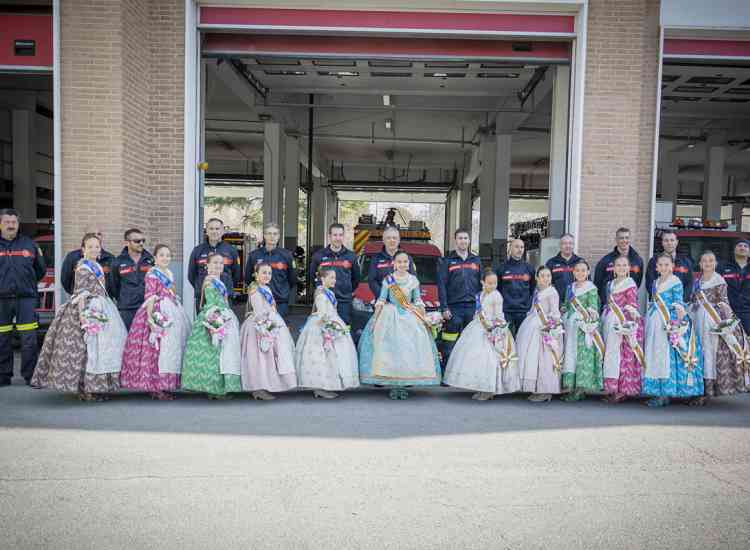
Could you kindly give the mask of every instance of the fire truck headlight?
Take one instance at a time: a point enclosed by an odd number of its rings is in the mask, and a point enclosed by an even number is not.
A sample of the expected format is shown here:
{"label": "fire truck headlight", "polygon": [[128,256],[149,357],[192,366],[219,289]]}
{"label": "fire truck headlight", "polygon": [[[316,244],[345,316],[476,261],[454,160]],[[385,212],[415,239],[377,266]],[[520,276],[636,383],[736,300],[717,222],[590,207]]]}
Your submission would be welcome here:
{"label": "fire truck headlight", "polygon": [[352,306],[354,310],[361,312],[371,313],[375,310],[371,305],[366,303],[362,300],[358,298],[354,298],[352,301]]}

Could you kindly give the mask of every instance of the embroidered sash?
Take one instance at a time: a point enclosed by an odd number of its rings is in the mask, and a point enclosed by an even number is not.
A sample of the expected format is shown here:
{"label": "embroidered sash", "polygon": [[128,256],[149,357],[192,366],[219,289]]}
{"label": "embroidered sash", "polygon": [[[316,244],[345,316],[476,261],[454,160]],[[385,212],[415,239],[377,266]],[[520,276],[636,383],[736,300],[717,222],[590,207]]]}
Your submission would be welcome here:
{"label": "embroidered sash", "polygon": [[393,275],[389,275],[385,280],[385,282],[388,286],[389,291],[391,292],[398,303],[402,308],[413,313],[430,331],[432,327],[429,322],[419,309],[413,306],[409,301],[407,297]]}
{"label": "embroidered sash", "polygon": [[746,370],[750,369],[750,351],[744,331],[741,328],[742,338],[742,344],[738,340],[734,333],[733,335],[734,328],[725,328],[719,331],[717,327],[723,321],[715,307],[708,300],[705,294],[702,290],[696,290],[694,294],[695,298],[699,304],[703,308],[713,325],[710,329],[717,331],[719,335],[727,345],[735,356],[737,365]]}
{"label": "embroidered sash", "polygon": [[551,339],[545,342],[544,333],[548,325],[548,319],[542,307],[537,301],[533,306],[533,308],[539,319],[542,324],[543,344],[547,346],[553,358],[554,366],[555,371],[559,372],[561,370],[563,358],[553,343],[555,341]]}
{"label": "embroidered sash", "polygon": [[[636,359],[643,368],[645,365],[645,355],[641,345],[637,340],[637,335],[634,333],[626,336],[626,341],[633,352]],[[619,324],[623,327],[628,321],[623,311],[611,295],[608,298],[608,307],[618,320]]]}
{"label": "embroidered sash", "polygon": [[[586,333],[587,347],[590,347],[592,341],[599,352],[600,357],[604,357],[605,347],[604,342],[601,335],[597,329],[594,329],[591,333]],[[570,297],[569,301],[572,306],[581,319],[586,323],[592,323],[593,321],[592,317],[589,312],[580,302],[577,297],[573,295]]]}

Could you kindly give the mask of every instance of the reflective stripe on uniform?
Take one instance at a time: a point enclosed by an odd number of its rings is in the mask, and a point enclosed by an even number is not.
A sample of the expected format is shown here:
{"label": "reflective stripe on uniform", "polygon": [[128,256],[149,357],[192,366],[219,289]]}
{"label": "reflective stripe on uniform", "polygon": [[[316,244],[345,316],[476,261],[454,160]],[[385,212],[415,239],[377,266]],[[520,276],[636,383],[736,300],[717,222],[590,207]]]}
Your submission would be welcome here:
{"label": "reflective stripe on uniform", "polygon": [[10,332],[13,330],[13,326],[12,324],[10,325],[0,325],[0,333],[3,333]]}
{"label": "reflective stripe on uniform", "polygon": [[458,339],[459,335],[459,333],[454,333],[442,332],[442,340],[445,341],[450,342],[454,342]]}
{"label": "reflective stripe on uniform", "polygon": [[21,324],[17,324],[16,327],[18,331],[27,331],[34,330],[38,328],[38,322],[33,322],[31,323]]}

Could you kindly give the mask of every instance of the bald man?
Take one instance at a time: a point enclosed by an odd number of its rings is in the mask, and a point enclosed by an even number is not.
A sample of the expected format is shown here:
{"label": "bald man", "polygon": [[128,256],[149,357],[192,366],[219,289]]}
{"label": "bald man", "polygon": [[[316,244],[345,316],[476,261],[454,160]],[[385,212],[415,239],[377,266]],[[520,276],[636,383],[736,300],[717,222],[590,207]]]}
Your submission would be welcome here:
{"label": "bald man", "polygon": [[506,320],[510,325],[511,330],[514,336],[525,318],[532,305],[532,298],[535,287],[535,272],[533,267],[524,261],[525,243],[520,239],[514,239],[509,245],[509,258],[497,268],[499,290],[503,297],[503,307]]}

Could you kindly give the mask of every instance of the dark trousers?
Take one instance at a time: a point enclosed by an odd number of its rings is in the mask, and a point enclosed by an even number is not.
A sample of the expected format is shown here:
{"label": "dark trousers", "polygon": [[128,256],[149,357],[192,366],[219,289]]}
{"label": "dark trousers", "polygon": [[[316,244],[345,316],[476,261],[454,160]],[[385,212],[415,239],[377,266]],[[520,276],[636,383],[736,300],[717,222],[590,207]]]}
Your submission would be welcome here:
{"label": "dark trousers", "polygon": [[21,345],[21,374],[27,381],[32,377],[38,358],[38,343],[37,339],[38,319],[35,309],[38,302],[38,298],[6,298],[0,300],[0,379],[7,381],[11,380],[13,375],[13,361],[12,334],[14,327],[18,332]]}
{"label": "dark trousers", "polygon": [[521,325],[527,316],[527,312],[504,312],[505,318],[509,325],[512,335],[515,337]]}
{"label": "dark trousers", "polygon": [[348,325],[351,325],[352,307],[351,302],[337,302],[337,311],[342,320]]}
{"label": "dark trousers", "polygon": [[451,353],[462,331],[473,319],[476,312],[476,307],[474,303],[450,304],[449,309],[451,313],[451,318],[445,322],[443,330],[441,334],[441,350],[443,357],[443,370]]}
{"label": "dark trousers", "polygon": [[750,312],[735,312],[735,314],[740,321],[745,332],[750,336]]}
{"label": "dark trousers", "polygon": [[280,316],[286,320],[287,317],[289,312],[289,306],[288,302],[277,302],[276,306],[277,312]]}
{"label": "dark trousers", "polygon": [[128,331],[129,331],[135,315],[138,310],[136,309],[120,309],[119,311],[122,319]]}

